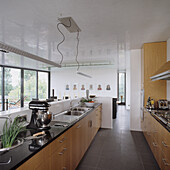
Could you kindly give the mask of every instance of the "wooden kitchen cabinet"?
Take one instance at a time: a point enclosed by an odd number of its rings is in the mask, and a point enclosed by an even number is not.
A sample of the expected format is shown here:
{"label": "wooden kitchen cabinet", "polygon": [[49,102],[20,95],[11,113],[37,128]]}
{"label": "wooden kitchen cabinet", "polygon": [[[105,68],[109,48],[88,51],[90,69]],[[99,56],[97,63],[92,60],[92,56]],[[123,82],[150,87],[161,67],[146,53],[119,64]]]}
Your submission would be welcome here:
{"label": "wooden kitchen cabinet", "polygon": [[47,146],[36,154],[36,155],[31,158],[18,168],[16,169],[21,170],[71,170],[75,170],[79,163],[89,146],[101,125],[101,106],[99,106],[85,117],[79,121],[64,133]]}
{"label": "wooden kitchen cabinet", "polygon": [[71,141],[72,145],[71,143],[71,168],[74,169],[76,168],[83,156],[85,151],[85,123],[84,119],[82,119],[82,120],[75,124],[71,129],[71,136],[72,136]]}
{"label": "wooden kitchen cabinet", "polygon": [[149,112],[145,111],[144,112],[144,128],[142,129],[145,137],[150,147],[157,162],[159,166],[162,170],[169,170],[170,168],[170,133],[156,120],[155,119]]}
{"label": "wooden kitchen cabinet", "polygon": [[16,169],[19,170],[44,170],[51,169],[51,161],[50,163],[51,149],[49,144],[47,147],[40,151],[34,156],[31,158],[18,168]]}
{"label": "wooden kitchen cabinet", "polygon": [[57,152],[54,152],[51,156],[51,169],[54,170],[69,170],[70,165],[69,164],[69,149],[67,145],[65,144],[64,144],[55,151]]}
{"label": "wooden kitchen cabinet", "polygon": [[160,99],[166,99],[167,92],[166,91],[166,80],[162,80],[152,81],[150,78],[161,66],[167,62],[167,43],[165,42],[157,42],[153,43],[145,43],[142,48],[141,68],[141,73],[142,71],[141,78],[141,88],[144,89],[144,104],[146,107],[147,100],[149,96],[155,100],[156,101],[158,101]]}
{"label": "wooden kitchen cabinet", "polygon": [[69,131],[67,131],[58,138],[53,142],[51,144],[51,160],[50,158],[51,164],[51,168],[49,169],[55,170],[53,169],[58,170],[65,170],[70,168],[70,143],[71,139],[70,135],[71,135]]}

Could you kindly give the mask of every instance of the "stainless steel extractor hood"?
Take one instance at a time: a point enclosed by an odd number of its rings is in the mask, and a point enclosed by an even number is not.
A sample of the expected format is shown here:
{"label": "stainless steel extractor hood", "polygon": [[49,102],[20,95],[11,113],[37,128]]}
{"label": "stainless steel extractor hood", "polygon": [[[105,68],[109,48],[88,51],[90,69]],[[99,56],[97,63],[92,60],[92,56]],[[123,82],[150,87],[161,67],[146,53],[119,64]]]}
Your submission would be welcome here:
{"label": "stainless steel extractor hood", "polygon": [[158,70],[152,77],[150,77],[152,81],[159,80],[170,80],[170,61],[167,62],[159,69]]}

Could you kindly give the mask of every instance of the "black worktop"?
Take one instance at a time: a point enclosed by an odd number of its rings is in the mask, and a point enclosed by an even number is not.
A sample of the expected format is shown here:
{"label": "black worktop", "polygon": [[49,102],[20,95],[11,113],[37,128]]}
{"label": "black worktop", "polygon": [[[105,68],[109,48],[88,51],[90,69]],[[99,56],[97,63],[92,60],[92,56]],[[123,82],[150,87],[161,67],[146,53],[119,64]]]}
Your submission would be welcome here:
{"label": "black worktop", "polygon": [[[54,140],[61,135],[70,128],[76,123],[82,119],[90,113],[101,104],[99,103],[95,103],[94,108],[88,112],[79,119],[78,119],[71,123],[66,127],[59,127],[51,126],[51,128],[50,129],[45,131],[46,134],[43,140],[43,144],[44,145],[40,146],[38,144],[36,148],[36,141],[33,139],[29,140],[25,140],[23,144],[9,151],[4,152],[0,152],[0,163],[5,162],[7,162],[10,158],[11,156],[12,160],[11,163],[10,163],[6,165],[0,165],[0,170],[16,169],[17,168],[29,159],[34,155],[45,147]],[[40,131],[32,130],[27,130],[19,134],[20,139],[21,138],[25,138],[38,132]]]}
{"label": "black worktop", "polygon": [[149,113],[151,113],[149,114],[159,122],[157,123],[160,123],[169,133],[170,131],[170,127],[169,126],[165,124],[155,116],[154,117],[154,112],[161,111],[159,110],[152,110],[145,108],[144,109]]}

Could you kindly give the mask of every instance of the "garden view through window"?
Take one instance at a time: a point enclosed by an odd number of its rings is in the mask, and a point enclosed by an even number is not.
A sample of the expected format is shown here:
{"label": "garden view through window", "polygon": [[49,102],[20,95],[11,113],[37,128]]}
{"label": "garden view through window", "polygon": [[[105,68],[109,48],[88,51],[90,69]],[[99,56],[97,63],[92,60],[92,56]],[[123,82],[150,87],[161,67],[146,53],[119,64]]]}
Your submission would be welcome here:
{"label": "garden view through window", "polygon": [[36,98],[36,71],[28,70],[24,70],[24,106],[28,106],[28,103],[34,98]]}
{"label": "garden view through window", "polygon": [[122,72],[119,72],[118,75],[118,95],[120,104],[125,104],[125,87],[126,89],[125,84],[126,86],[125,81],[126,77],[126,73]]}
{"label": "garden view through window", "polygon": [[[29,70],[21,68],[17,68],[5,67],[1,66],[0,69],[0,111],[5,110],[18,108],[22,106],[28,106],[28,103],[34,98],[44,99],[48,98],[48,90],[49,72],[45,72],[34,70]],[[21,91],[22,87],[24,89],[23,94],[23,98],[21,98]],[[4,89],[4,94],[2,94],[3,90],[1,89]],[[4,75],[3,72],[3,67],[4,69]],[[24,81],[22,83],[21,79],[22,80]],[[23,73],[23,74],[20,73],[24,72]],[[25,103],[23,104],[20,103]]]}

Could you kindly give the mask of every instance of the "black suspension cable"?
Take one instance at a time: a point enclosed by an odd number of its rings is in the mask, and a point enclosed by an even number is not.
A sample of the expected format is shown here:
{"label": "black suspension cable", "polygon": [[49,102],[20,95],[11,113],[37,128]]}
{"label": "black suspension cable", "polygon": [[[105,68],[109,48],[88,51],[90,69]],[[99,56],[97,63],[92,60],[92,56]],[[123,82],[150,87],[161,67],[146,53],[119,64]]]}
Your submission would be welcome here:
{"label": "black suspension cable", "polygon": [[77,41],[76,52],[77,52],[76,55],[76,61],[78,65],[77,71],[78,71],[80,66],[77,58],[78,57],[78,53],[79,41],[79,31],[77,29],[77,39],[76,37]]}
{"label": "black suspension cable", "polygon": [[70,26],[71,28],[71,20],[69,17],[69,20],[70,24],[68,25],[62,24],[64,23],[58,23],[57,26],[58,31],[60,32],[63,37],[63,40],[57,45],[57,49],[61,56],[60,66],[62,64],[63,60],[63,55],[61,51],[59,50],[59,46],[65,41],[65,37],[62,31],[60,30],[59,25],[62,25],[69,28]]}

